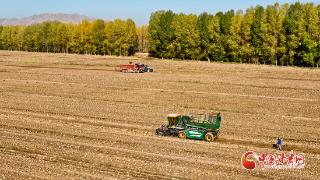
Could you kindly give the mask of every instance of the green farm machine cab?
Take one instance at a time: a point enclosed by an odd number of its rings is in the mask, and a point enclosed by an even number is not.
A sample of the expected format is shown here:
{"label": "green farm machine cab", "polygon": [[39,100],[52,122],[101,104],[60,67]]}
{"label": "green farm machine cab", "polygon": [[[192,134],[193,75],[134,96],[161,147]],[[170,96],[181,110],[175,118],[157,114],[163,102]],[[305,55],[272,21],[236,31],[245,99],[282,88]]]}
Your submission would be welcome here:
{"label": "green farm machine cab", "polygon": [[187,115],[169,114],[167,118],[169,124],[165,125],[162,125],[160,128],[156,129],[156,134],[164,136],[178,136],[179,138],[186,139],[186,138],[193,139],[205,140],[210,142],[214,140],[218,137],[219,129],[220,129],[221,117],[220,113],[215,114],[210,113],[206,114],[191,114]]}

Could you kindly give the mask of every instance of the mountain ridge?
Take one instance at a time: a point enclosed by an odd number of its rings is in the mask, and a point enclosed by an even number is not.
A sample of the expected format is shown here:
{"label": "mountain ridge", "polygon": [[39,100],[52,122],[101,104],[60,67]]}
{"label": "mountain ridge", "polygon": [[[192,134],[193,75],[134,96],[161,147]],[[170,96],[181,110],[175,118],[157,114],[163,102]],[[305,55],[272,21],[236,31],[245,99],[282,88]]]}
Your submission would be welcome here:
{"label": "mountain ridge", "polygon": [[43,14],[39,14],[21,18],[0,18],[0,25],[29,25],[43,22],[48,21],[58,21],[66,23],[79,23],[83,20],[87,20],[91,21],[95,19],[96,18],[89,17],[84,15],[76,14],[56,13],[41,13]]}

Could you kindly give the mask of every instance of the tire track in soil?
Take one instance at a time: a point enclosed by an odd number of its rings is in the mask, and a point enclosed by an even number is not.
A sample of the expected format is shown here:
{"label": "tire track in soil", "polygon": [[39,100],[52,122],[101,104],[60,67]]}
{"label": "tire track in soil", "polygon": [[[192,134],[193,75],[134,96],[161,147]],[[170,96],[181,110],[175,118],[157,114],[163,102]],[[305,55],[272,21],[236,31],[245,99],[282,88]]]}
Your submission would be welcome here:
{"label": "tire track in soil", "polygon": [[[108,99],[102,98],[98,99],[96,98],[86,97],[74,95],[70,96],[62,95],[57,95],[54,93],[50,94],[36,93],[32,93],[21,91],[19,91],[19,93],[24,94],[28,94],[45,97],[55,97],[73,99],[89,100],[98,101],[102,101],[112,103],[114,104],[118,103],[127,104],[132,104],[136,106],[137,106],[137,103],[133,101],[119,100]],[[258,112],[257,113],[247,112],[243,112],[235,111],[224,109],[216,109],[216,111],[232,113],[250,114],[252,115],[256,114],[263,115],[271,115],[274,117],[278,117],[280,116],[276,114],[272,114],[264,113],[262,114]],[[308,117],[296,116],[283,115],[279,117],[301,119],[317,121],[319,119],[317,118],[312,118]],[[149,105],[153,106],[162,107],[167,105],[163,104],[157,104],[148,102],[143,102],[139,103],[139,106],[144,105],[151,106]],[[189,108],[198,109],[195,107],[187,107]],[[11,94],[14,92],[6,92]]]}
{"label": "tire track in soil", "polygon": [[299,78],[301,79],[295,78],[290,78],[274,77],[247,77],[245,78],[260,79],[264,79],[271,80],[269,79],[274,80],[282,80],[297,81],[307,81],[316,82],[320,82],[320,79],[313,79]]}
{"label": "tire track in soil", "polygon": [[[99,153],[104,152],[98,149],[109,149],[106,151],[110,152],[110,149],[115,151],[114,155],[118,157],[124,157],[137,158],[141,159],[143,157],[140,151],[121,149],[110,147],[90,145],[76,142],[65,141],[63,140],[50,139],[44,138],[46,142],[53,141],[62,142],[66,144],[74,144],[79,145],[79,149],[86,151],[82,146],[86,147],[92,151]],[[226,165],[225,163],[218,163],[211,160],[211,161],[204,159],[196,158],[197,167],[207,167],[207,170],[217,171],[218,170],[228,174],[233,173],[240,174],[244,175],[243,172],[237,164],[234,168],[230,168],[230,164]],[[144,173],[139,172],[137,176],[134,174],[138,171],[134,169],[130,169],[126,168],[116,168],[112,167],[113,170],[118,173],[124,170],[124,174],[129,174],[133,173],[133,177],[139,177],[143,174],[142,178],[150,178],[151,173],[144,171]],[[158,155],[162,158],[156,158],[160,161],[164,161],[159,159],[164,158],[174,159],[175,160],[170,162],[179,162],[178,164],[183,163],[181,164],[186,164],[195,163],[194,158],[188,157],[180,157],[174,156],[163,157],[163,155]],[[83,164],[91,164],[93,163],[85,160],[75,161],[71,158],[64,156],[63,160],[62,158],[57,159],[62,161],[65,165],[73,161],[75,165],[79,166],[79,162],[82,167],[86,167]],[[155,175],[156,179],[161,178],[167,179],[168,177],[171,179],[182,179],[181,177],[171,176],[159,176],[159,173]],[[257,174],[253,174],[254,177],[262,177],[267,178],[265,177],[269,177],[262,172]],[[34,140],[35,136],[29,134],[27,135],[19,135],[20,136],[31,136]],[[294,175],[290,175],[286,177],[294,178]],[[107,164],[108,172],[111,165]],[[144,157],[146,154],[144,151],[143,153]],[[130,152],[134,152],[131,156]],[[151,157],[151,161],[155,157]],[[101,171],[105,171],[103,167]],[[145,172],[149,176],[145,176]],[[155,154],[151,153],[151,156]],[[145,158],[144,161],[148,161]]]}
{"label": "tire track in soil", "polygon": [[[56,97],[72,99],[92,100],[96,101],[100,101],[109,102],[115,104],[117,103],[132,104],[136,106],[139,105],[144,105],[162,107],[168,105],[154,103],[144,102],[139,102],[139,104],[138,105],[135,101],[115,100],[104,99],[98,98],[94,98],[79,96],[74,95],[70,96],[62,95],[51,94],[33,93],[21,91],[16,91],[16,93],[24,94],[28,94],[33,95],[47,97]],[[216,108],[215,110],[219,112],[235,113],[239,114],[262,115],[271,115],[275,117],[295,118],[300,119],[306,119],[311,120],[320,119],[318,118],[314,118],[299,116],[281,115],[266,113],[262,113],[264,114],[257,112],[258,113],[246,112],[241,112],[234,110],[222,109]],[[320,105],[320,101],[314,100],[312,98],[311,102],[319,102],[319,106]],[[199,108],[195,107],[188,106],[188,108],[197,109],[199,110]],[[4,92],[13,94],[13,92],[1,91]],[[211,111],[210,107],[208,110],[209,111]],[[204,108],[200,108],[203,110],[204,110]],[[278,98],[273,98],[276,99]]]}
{"label": "tire track in soil", "polygon": [[[155,142],[152,148],[158,149],[165,148],[163,147],[169,148],[173,151],[176,149],[170,145],[165,145],[169,141],[177,143],[189,143],[196,144],[192,141],[182,141],[177,138],[169,137],[165,139],[161,137],[157,136],[147,136],[144,134],[127,133],[123,133],[120,131],[110,132],[108,129],[108,136],[101,137],[93,134],[83,135],[83,131],[79,132],[67,133],[61,129],[57,130],[53,130],[48,127],[45,129],[34,128],[34,126],[30,127],[26,127],[23,125],[16,125],[1,124],[0,126],[3,130],[8,129],[19,131],[27,133],[42,134],[43,136],[50,135],[57,137],[67,137],[77,139],[81,139],[89,141],[98,142],[96,141],[103,142],[107,142],[110,144],[121,146],[122,144],[126,146],[135,147],[138,145],[148,147],[150,142]],[[203,157],[207,156],[212,153],[209,151],[202,151],[194,149],[193,152],[198,155],[202,155]],[[207,144],[207,148],[209,148],[213,145],[217,148],[223,144],[211,144]],[[187,149],[180,149],[188,153],[192,152]],[[128,139],[117,139],[117,137],[125,137]],[[197,143],[202,143],[201,141]]]}
{"label": "tire track in soil", "polygon": [[[144,130],[150,130],[150,126],[145,126],[145,122],[141,121],[136,121],[131,119],[124,121],[124,119],[117,119],[113,117],[112,118],[99,116],[81,115],[63,112],[59,113],[50,111],[43,111],[27,109],[8,107],[0,107],[0,112],[4,113],[5,114],[10,114],[8,113],[17,114],[22,113],[23,115],[37,117],[41,117],[45,119],[47,119],[49,114],[53,120],[54,117],[58,117],[55,119],[67,119],[71,121],[73,120],[71,119],[76,119],[80,121],[85,124],[92,125],[103,125],[117,127],[129,127],[135,129],[143,129],[141,128],[142,126]],[[149,125],[155,125],[159,126],[159,124],[157,123],[149,123]],[[85,122],[85,120],[80,120],[82,119],[89,119],[91,122]],[[93,123],[92,121],[97,121],[97,120],[102,122],[97,123]],[[112,119],[112,122],[105,122],[107,121],[111,121]],[[14,113],[15,110],[18,113]]]}
{"label": "tire track in soil", "polygon": [[[81,165],[81,162],[75,162],[70,164],[71,160],[65,159],[60,158],[59,161],[53,158],[42,153],[37,153],[28,151],[20,150],[16,148],[13,150],[9,148],[0,148],[0,151],[7,154],[7,158],[5,156],[3,162],[8,162],[5,164],[14,164],[7,159],[19,156],[20,161],[18,162],[23,163],[23,159],[29,163],[32,163],[32,170],[30,169],[26,172],[16,171],[12,171],[17,174],[20,179],[22,173],[24,175],[29,175],[32,173],[29,171],[40,171],[38,172],[32,172],[38,174],[45,174],[43,166],[44,163],[52,163],[45,166],[45,170],[51,170],[55,174],[51,174],[49,178],[37,175],[37,178],[41,177],[41,179],[65,179],[66,173],[71,177],[79,179],[79,178],[83,179],[84,177],[92,179],[105,179],[106,177],[110,177],[116,175],[113,173],[105,174],[102,176],[93,175],[92,173],[98,171],[91,168],[91,171],[86,170],[85,168],[90,168]],[[63,168],[61,163],[65,163]],[[59,167],[50,167],[54,165]],[[15,164],[16,167],[20,164]]]}
{"label": "tire track in soil", "polygon": [[[142,152],[135,150],[131,150],[127,149],[104,146],[90,144],[77,142],[73,142],[66,140],[48,138],[48,137],[44,138],[35,136],[29,134],[25,135],[16,134],[16,136],[25,136],[22,138],[30,137],[33,139],[45,139],[45,141],[55,142],[74,145],[73,147],[78,146],[78,148],[85,152],[87,148],[97,153],[105,152],[102,150],[105,150],[114,156],[119,157],[128,157],[132,159],[136,159],[136,158],[140,159],[143,158],[145,162],[151,160],[154,164],[161,159],[170,162],[174,163],[175,162],[185,164],[189,164],[193,162],[192,158],[188,157],[175,156],[163,155],[147,152]],[[210,169],[219,169],[226,166],[230,168],[230,165],[226,165],[222,163],[213,162],[202,158],[198,158],[196,163],[202,166],[210,166]],[[141,171],[137,174],[143,174],[144,177],[157,177],[155,178],[165,177],[165,179],[170,178],[170,179],[175,178],[181,179],[181,177],[171,176],[165,175],[161,175],[147,171]],[[116,168],[115,171],[117,172],[122,169],[127,172],[129,169],[130,175],[138,170],[131,169],[125,168]],[[42,156],[48,156],[40,152],[34,152],[32,153],[39,154]],[[68,161],[74,161],[66,157],[63,158]],[[79,161],[82,163],[84,162],[88,164],[92,162]],[[238,169],[238,166],[235,166],[231,169],[235,168]],[[24,152],[30,153],[30,151],[21,151]],[[154,159],[155,155],[158,158]],[[108,170],[110,168],[108,165]],[[15,148],[15,150],[17,149],[19,148]],[[112,167],[111,169],[116,167]]]}
{"label": "tire track in soil", "polygon": [[[24,65],[5,65],[3,66],[14,67],[19,67],[27,69],[54,69],[67,70],[71,70],[88,71],[109,71],[113,72],[116,70],[112,69],[107,69],[91,68],[81,68],[67,67],[63,67],[47,66],[39,66],[33,65],[35,66],[28,65],[30,66]],[[108,67],[110,66],[106,66],[104,67]]]}
{"label": "tire track in soil", "polygon": [[[29,173],[27,173],[16,170],[0,167],[0,179],[7,179],[9,176],[9,179],[31,179],[35,180],[36,179],[49,180],[49,178],[47,178],[40,176],[34,176]],[[6,174],[6,176],[3,175]]]}
{"label": "tire track in soil", "polygon": [[[253,95],[247,94],[227,93],[211,92],[199,91],[179,90],[168,89],[154,88],[144,88],[146,87],[140,88],[133,87],[119,86],[100,86],[94,88],[109,89],[117,89],[128,90],[126,89],[141,91],[155,91],[159,93],[160,92],[170,92],[179,94],[184,93],[192,95],[195,94],[209,95],[224,96],[245,97],[245,98],[262,99],[260,98],[269,99],[283,100],[292,101],[313,102],[320,102],[320,99],[300,98],[273,96]],[[12,80],[18,81],[35,82],[43,83],[64,84],[69,84],[86,86],[87,88],[90,87],[88,84],[78,83],[65,83],[50,81],[25,80],[9,79],[3,79],[7,81]],[[294,90],[303,90],[301,89],[297,88]],[[307,89],[309,90],[313,90],[314,92],[314,89]],[[15,92],[20,92],[16,90],[15,90]],[[239,85],[242,86],[247,86],[245,85]],[[267,87],[270,88],[274,88],[272,87]]]}

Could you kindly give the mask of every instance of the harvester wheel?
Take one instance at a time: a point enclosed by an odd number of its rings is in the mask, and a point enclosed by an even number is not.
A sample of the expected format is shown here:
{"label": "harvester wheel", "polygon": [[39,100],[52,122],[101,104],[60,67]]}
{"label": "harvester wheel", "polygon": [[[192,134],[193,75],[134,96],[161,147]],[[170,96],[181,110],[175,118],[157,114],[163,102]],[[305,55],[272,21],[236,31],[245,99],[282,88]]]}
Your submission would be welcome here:
{"label": "harvester wheel", "polygon": [[186,139],[186,134],[182,131],[181,130],[178,134],[178,137],[181,139]]}
{"label": "harvester wheel", "polygon": [[205,138],[206,141],[211,142],[215,139],[215,137],[211,132],[207,132],[209,133],[206,133]]}

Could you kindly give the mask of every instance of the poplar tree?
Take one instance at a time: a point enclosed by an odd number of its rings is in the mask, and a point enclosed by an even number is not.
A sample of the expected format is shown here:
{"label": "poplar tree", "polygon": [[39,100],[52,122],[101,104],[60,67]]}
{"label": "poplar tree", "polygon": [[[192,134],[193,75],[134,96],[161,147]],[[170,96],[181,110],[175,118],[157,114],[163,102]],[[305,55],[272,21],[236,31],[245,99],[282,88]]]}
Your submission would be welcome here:
{"label": "poplar tree", "polygon": [[241,41],[240,46],[241,44],[239,55],[242,62],[247,63],[253,63],[252,59],[254,54],[254,48],[252,44],[252,27],[254,20],[254,13],[255,13],[253,8],[248,8],[243,18],[243,20],[241,26],[240,37],[241,35]]}
{"label": "poplar tree", "polygon": [[104,54],[104,42],[105,36],[104,32],[105,28],[105,24],[103,20],[99,19],[98,20],[94,20],[92,23],[91,36],[91,41],[93,48],[93,54],[97,54],[101,55]]}
{"label": "poplar tree", "polygon": [[144,25],[143,25],[139,27],[137,27],[138,43],[139,44],[138,47],[138,51],[141,52],[145,53],[148,52],[148,26]]}
{"label": "poplar tree", "polygon": [[172,26],[174,34],[173,47],[169,49],[168,54],[166,54],[167,57],[172,58],[177,57],[183,59],[198,59],[200,51],[200,38],[199,34],[197,30],[197,16],[193,15],[190,15],[180,14],[176,16],[175,16],[173,21],[172,22]]}
{"label": "poplar tree", "polygon": [[262,20],[264,12],[264,8],[261,6],[257,6],[255,9],[254,22],[253,20],[252,29],[252,44],[255,50],[254,51],[254,56],[258,58],[258,59],[261,58],[263,52],[262,51],[262,35],[263,35],[261,31]]}
{"label": "poplar tree", "polygon": [[2,46],[3,42],[2,37],[1,38],[2,34],[3,26],[0,25],[0,50],[3,49],[3,44]]}
{"label": "poplar tree", "polygon": [[241,40],[242,42],[241,35],[241,25],[243,20],[243,16],[241,11],[238,11],[236,15],[231,18],[231,24],[230,22],[229,32],[226,38],[227,40],[226,39],[227,55],[228,61],[232,61],[239,62],[241,61],[240,56],[241,55],[239,50],[241,49]]}

